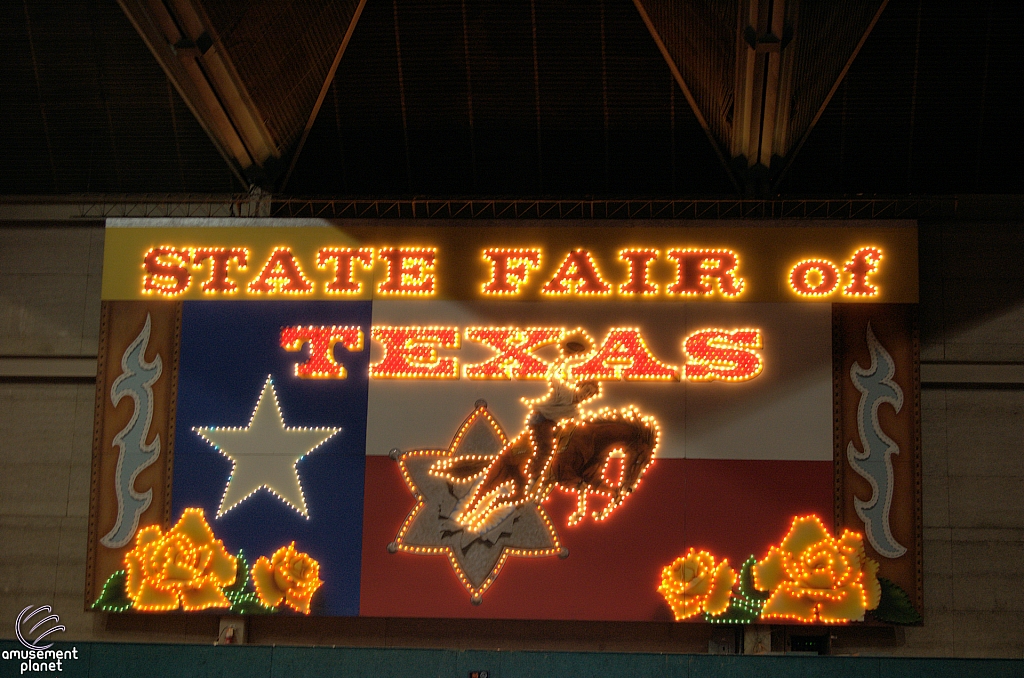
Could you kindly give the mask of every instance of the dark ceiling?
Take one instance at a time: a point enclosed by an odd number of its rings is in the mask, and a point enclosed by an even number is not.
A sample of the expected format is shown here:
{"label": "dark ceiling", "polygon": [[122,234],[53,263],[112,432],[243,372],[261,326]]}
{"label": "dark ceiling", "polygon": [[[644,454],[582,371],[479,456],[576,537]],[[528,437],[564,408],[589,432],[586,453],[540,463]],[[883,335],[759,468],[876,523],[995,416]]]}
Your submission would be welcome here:
{"label": "dark ceiling", "polygon": [[791,169],[781,188],[786,193],[844,192],[941,194],[960,193],[1024,193],[1024,123],[1024,31],[1024,3],[1015,1],[915,2],[892,0]]}
{"label": "dark ceiling", "polygon": [[393,3],[368,2],[287,188],[288,192],[320,194],[545,195],[715,193],[733,191],[727,176],[632,3],[606,2],[602,14],[600,4],[555,2],[535,2],[536,58],[534,62],[531,8],[528,2],[467,3],[465,25],[459,3],[399,3],[396,21]]}
{"label": "dark ceiling", "polygon": [[[6,38],[0,68],[5,160],[0,166],[0,194],[238,192],[255,183],[279,195],[362,196],[593,196],[723,196],[746,192],[787,195],[1021,193],[1024,3],[1016,1],[907,0],[837,3],[761,1],[762,16],[745,31],[737,17],[757,0],[567,2],[563,0],[504,1],[366,0],[365,5],[307,0],[244,2],[169,0],[161,4],[179,27],[156,32],[159,18],[140,2],[104,0],[27,0],[0,4],[0,28]],[[244,154],[233,147],[181,79],[217,68],[248,108],[250,134],[235,121]],[[756,106],[780,112],[771,149],[733,114]],[[788,96],[786,109],[772,108],[763,91]],[[747,58],[756,77],[745,84],[736,65]],[[333,79],[324,82],[343,46]]]}
{"label": "dark ceiling", "polygon": [[0,60],[0,119],[3,125],[4,161],[0,163],[0,194],[228,191],[241,189],[233,175],[114,0],[85,2],[62,0],[15,0],[0,3],[0,34],[4,35],[3,56]]}

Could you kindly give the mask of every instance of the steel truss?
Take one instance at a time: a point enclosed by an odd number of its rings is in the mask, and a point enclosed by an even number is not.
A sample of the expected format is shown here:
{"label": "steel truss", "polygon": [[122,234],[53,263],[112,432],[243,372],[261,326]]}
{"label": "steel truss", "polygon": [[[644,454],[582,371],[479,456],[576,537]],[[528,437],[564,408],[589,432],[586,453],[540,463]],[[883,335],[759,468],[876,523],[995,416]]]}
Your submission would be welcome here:
{"label": "steel truss", "polygon": [[521,219],[571,220],[630,219],[716,220],[739,219],[905,219],[954,217],[957,212],[957,199],[953,197],[794,199],[762,200],[758,199],[587,200],[507,199],[382,199],[260,198],[256,200],[242,194],[236,197],[212,196],[149,196],[118,200],[80,201],[76,217],[86,219],[113,217],[259,217],[349,219]]}

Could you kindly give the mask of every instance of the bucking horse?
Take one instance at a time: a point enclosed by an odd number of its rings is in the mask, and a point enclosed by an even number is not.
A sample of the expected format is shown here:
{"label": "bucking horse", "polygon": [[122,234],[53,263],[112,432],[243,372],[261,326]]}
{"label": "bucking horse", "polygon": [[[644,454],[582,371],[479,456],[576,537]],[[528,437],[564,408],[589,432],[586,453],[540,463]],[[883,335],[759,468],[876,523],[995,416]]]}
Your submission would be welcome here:
{"label": "bucking horse", "polygon": [[595,495],[607,501],[603,508],[590,514],[594,520],[604,520],[634,491],[654,459],[659,436],[656,420],[630,407],[618,410],[608,408],[555,422],[532,413],[523,430],[494,456],[467,456],[450,458],[439,463],[432,472],[454,483],[474,482],[474,486],[456,509],[453,518],[468,530],[475,531],[490,529],[518,506],[528,502],[541,503],[556,488],[577,495],[577,507],[567,521],[571,527],[587,517],[589,499]]}

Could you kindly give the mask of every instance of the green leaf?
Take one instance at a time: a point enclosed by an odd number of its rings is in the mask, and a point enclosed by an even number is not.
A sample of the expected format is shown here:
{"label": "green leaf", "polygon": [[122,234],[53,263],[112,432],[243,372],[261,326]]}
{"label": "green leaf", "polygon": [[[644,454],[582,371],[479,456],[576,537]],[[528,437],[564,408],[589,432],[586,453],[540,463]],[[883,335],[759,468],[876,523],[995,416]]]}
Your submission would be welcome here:
{"label": "green leaf", "polygon": [[230,614],[271,614],[277,612],[277,608],[266,606],[259,599],[258,595],[254,592],[225,592],[232,604],[230,610]]}
{"label": "green leaf", "polygon": [[249,582],[249,567],[248,562],[244,555],[243,551],[240,550],[236,557],[237,564],[235,581],[231,585],[224,587],[224,593],[230,597],[230,592],[242,592],[246,590]]}
{"label": "green leaf", "polygon": [[753,586],[752,567],[756,562],[755,556],[750,556],[744,563],[741,568],[738,579],[738,591],[733,591],[728,608],[721,615],[712,615],[704,613],[704,620],[711,623],[744,624],[755,622],[759,617],[763,606],[768,597],[767,593],[758,591]]}
{"label": "green leaf", "polygon": [[752,569],[758,560],[752,554],[742,565],[739,578],[739,590],[741,595],[747,599],[765,601],[769,598],[770,593],[760,591],[754,587]]}
{"label": "green leaf", "polygon": [[704,620],[710,623],[741,624],[753,623],[759,618],[761,609],[763,605],[763,601],[750,601],[734,595],[731,599],[728,608],[720,615],[711,615],[704,612]]}
{"label": "green leaf", "polygon": [[888,623],[906,625],[920,623],[922,618],[913,605],[907,593],[900,587],[888,579],[879,577],[879,582],[881,586],[881,594],[879,606],[869,613],[877,620]]}
{"label": "green leaf", "polygon": [[92,605],[90,609],[108,612],[123,612],[131,609],[132,603],[126,592],[126,570],[119,570],[111,575],[105,583],[100,595]]}
{"label": "green leaf", "polygon": [[249,564],[242,551],[236,555],[237,564],[236,577],[233,583],[222,590],[231,603],[230,614],[269,614],[277,612],[277,608],[264,605],[256,593],[249,572]]}

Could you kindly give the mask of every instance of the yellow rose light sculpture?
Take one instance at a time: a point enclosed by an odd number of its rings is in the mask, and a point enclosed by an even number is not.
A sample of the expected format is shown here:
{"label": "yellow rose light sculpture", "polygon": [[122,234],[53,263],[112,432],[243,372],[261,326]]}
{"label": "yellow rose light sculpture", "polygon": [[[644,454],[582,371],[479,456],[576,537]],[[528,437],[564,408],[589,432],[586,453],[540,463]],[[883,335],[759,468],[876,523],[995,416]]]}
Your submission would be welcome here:
{"label": "yellow rose light sculpture", "polygon": [[785,619],[808,622],[838,623],[863,620],[866,611],[877,608],[880,600],[881,588],[877,577],[878,563],[866,556],[861,535],[846,529],[839,538],[832,536],[817,516],[796,517],[787,535],[779,546],[771,548],[765,558],[757,562],[753,568],[754,588],[771,593],[761,612],[761,619]]}
{"label": "yellow rose light sculpture", "polygon": [[219,607],[229,608],[231,604],[222,589],[236,581],[237,560],[225,550],[222,541],[215,539],[211,529],[207,523],[202,508],[187,508],[176,525],[165,533],[157,524],[143,528],[137,534],[135,547],[125,555],[126,571],[125,589],[134,609],[142,611],[170,611],[180,607],[187,612]]}
{"label": "yellow rose light sculpture", "polygon": [[714,557],[709,553],[691,548],[688,552],[663,569],[661,583],[658,590],[665,598],[672,610],[677,621],[691,617],[703,612],[713,615],[723,614],[728,607],[732,588],[736,582],[736,573],[728,564],[727,559],[716,564]]}
{"label": "yellow rose light sculpture", "polygon": [[277,607],[282,601],[295,610],[304,614],[309,614],[311,597],[323,583],[319,578],[319,563],[307,554],[296,551],[294,542],[277,550],[269,560],[264,556],[259,558],[252,568],[252,578],[257,593],[264,606]]}

